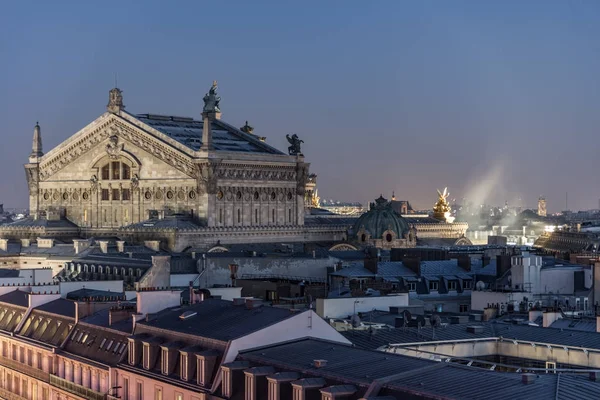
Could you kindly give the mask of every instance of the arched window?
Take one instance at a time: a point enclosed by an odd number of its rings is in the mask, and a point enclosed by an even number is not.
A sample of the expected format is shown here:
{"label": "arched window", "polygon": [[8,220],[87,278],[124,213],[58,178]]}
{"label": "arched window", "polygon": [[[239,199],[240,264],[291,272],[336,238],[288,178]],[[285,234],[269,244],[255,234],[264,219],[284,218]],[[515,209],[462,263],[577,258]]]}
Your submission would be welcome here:
{"label": "arched window", "polygon": [[111,161],[101,167],[101,180],[127,180],[131,179],[131,167],[127,164],[123,162],[119,161]]}
{"label": "arched window", "polygon": [[113,268],[113,273],[114,275],[118,275],[118,268],[116,267]]}
{"label": "arched window", "polygon": [[124,276],[126,275],[126,270],[123,266],[121,269],[121,275]]}

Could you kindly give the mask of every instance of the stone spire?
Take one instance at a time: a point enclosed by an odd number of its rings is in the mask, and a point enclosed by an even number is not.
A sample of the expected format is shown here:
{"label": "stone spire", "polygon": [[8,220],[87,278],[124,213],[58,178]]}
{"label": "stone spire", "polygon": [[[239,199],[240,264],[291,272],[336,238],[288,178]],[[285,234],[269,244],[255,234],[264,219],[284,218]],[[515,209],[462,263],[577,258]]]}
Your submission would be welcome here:
{"label": "stone spire", "polygon": [[30,159],[35,159],[39,157],[43,156],[42,145],[41,129],[38,122],[36,122],[36,124],[34,128],[34,132],[32,146],[32,151],[30,155]]}
{"label": "stone spire", "polygon": [[116,114],[125,109],[125,107],[123,103],[123,99],[122,92],[119,88],[115,87],[109,91],[109,101],[107,106],[107,110],[112,113]]}

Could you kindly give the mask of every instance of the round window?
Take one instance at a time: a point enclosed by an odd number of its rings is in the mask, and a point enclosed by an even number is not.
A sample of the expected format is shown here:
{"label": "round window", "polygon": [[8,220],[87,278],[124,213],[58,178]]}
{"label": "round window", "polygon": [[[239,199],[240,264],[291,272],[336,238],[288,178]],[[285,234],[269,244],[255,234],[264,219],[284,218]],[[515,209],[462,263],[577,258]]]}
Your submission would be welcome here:
{"label": "round window", "polygon": [[86,192],[84,192],[82,196],[84,200],[88,200],[89,198],[89,194]]}
{"label": "round window", "polygon": [[44,193],[43,197],[44,199],[45,200],[49,200],[50,197],[49,193]]}
{"label": "round window", "polygon": [[271,200],[275,200],[276,198],[276,194],[277,193],[273,192],[271,194]]}
{"label": "round window", "polygon": [[387,242],[391,242],[393,238],[392,235],[393,234],[388,233],[385,238]]}
{"label": "round window", "polygon": [[224,195],[222,191],[218,191],[217,195],[217,199],[221,200],[222,199]]}
{"label": "round window", "polygon": [[152,197],[152,193],[150,191],[146,191],[144,195],[144,196],[146,200],[150,200]]}
{"label": "round window", "polygon": [[254,200],[259,200],[259,194],[257,190],[254,194]]}
{"label": "round window", "polygon": [[194,191],[190,191],[188,195],[189,198],[193,200],[194,199],[196,198],[196,192]]}
{"label": "round window", "polygon": [[292,200],[293,196],[291,192],[288,192],[287,197],[288,200]]}
{"label": "round window", "polygon": [[236,196],[237,200],[241,200],[242,199],[242,195],[241,191],[238,191],[236,194]]}
{"label": "round window", "polygon": [[168,191],[166,194],[167,199],[169,199],[169,200],[173,199],[174,195],[172,191]]}

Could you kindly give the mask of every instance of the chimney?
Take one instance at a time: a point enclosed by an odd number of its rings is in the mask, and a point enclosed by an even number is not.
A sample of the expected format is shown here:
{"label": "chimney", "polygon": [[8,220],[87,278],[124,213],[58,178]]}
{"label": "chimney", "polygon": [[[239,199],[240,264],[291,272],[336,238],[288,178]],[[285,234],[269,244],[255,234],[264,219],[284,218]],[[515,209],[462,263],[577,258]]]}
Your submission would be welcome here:
{"label": "chimney", "polygon": [[268,387],[267,376],[274,374],[276,370],[271,366],[262,366],[260,367],[253,367],[244,371],[245,377],[245,388],[246,392],[245,397],[246,400],[261,400],[268,397]]}
{"label": "chimney", "polygon": [[233,398],[239,390],[243,390],[244,384],[244,375],[243,371],[249,367],[249,363],[245,361],[233,361],[235,362],[226,363],[221,366],[222,376],[222,396],[226,398]]}
{"label": "chimney", "polygon": [[405,266],[410,269],[418,275],[416,276],[421,276],[420,265],[421,267],[421,258],[419,257],[411,257],[405,256],[402,262],[404,266]]}
{"label": "chimney", "polygon": [[262,305],[262,301],[261,299],[251,298],[247,298],[249,299],[245,299],[245,304],[247,309],[252,309],[263,306]]}
{"label": "chimney", "polygon": [[562,318],[560,312],[554,311],[545,311],[547,312],[543,312],[543,327],[545,328],[549,327],[557,320]]}
{"label": "chimney", "polygon": [[268,385],[268,398],[271,400],[284,400],[292,398],[292,387],[290,383],[299,379],[299,374],[295,372],[279,372],[267,377]]}
{"label": "chimney", "polygon": [[79,254],[89,248],[90,244],[89,240],[81,239],[73,239],[73,242],[75,254]]}
{"label": "chimney", "polygon": [[109,326],[128,319],[130,315],[135,313],[136,309],[132,306],[116,306],[118,307],[113,307],[109,309]]}
{"label": "chimney", "polygon": [[471,259],[468,254],[460,254],[457,259],[457,263],[459,267],[460,267],[466,271],[471,271]]}
{"label": "chimney", "polygon": [[109,242],[105,240],[101,240],[103,241],[98,241],[101,250],[104,254],[108,253],[108,246]]}
{"label": "chimney", "polygon": [[50,238],[46,238],[42,239],[43,238],[38,238],[37,240],[38,248],[52,248],[54,245],[54,239]]}
{"label": "chimney", "polygon": [[537,375],[532,373],[526,373],[522,374],[522,383],[526,385],[532,384],[534,383],[536,378],[537,378]]}
{"label": "chimney", "polygon": [[159,252],[160,250],[160,241],[156,240],[147,240],[149,241],[144,241],[144,245],[149,249],[154,250],[152,251]]}
{"label": "chimney", "polygon": [[498,278],[502,277],[511,267],[511,256],[509,255],[499,255],[497,256],[496,277]]}
{"label": "chimney", "polygon": [[124,253],[125,245],[125,241],[116,241],[117,247],[118,252],[120,253]]}
{"label": "chimney", "polygon": [[8,239],[0,239],[0,250],[4,251],[8,251]]}
{"label": "chimney", "polygon": [[379,273],[378,272],[378,253],[376,248],[371,247],[366,250],[366,252],[364,260],[364,268],[375,274]]}
{"label": "chimney", "polygon": [[326,382],[323,378],[304,378],[291,383],[293,392],[293,400],[311,400],[319,397],[319,389],[325,386]]}

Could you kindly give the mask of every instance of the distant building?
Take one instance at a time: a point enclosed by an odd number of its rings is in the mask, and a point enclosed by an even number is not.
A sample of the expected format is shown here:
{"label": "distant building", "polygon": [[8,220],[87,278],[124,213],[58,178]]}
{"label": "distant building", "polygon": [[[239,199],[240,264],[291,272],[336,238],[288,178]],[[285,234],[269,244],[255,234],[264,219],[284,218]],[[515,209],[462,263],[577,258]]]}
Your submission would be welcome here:
{"label": "distant building", "polygon": [[537,214],[542,217],[546,217],[547,216],[546,203],[546,199],[543,197],[539,197],[538,202],[538,207]]}

